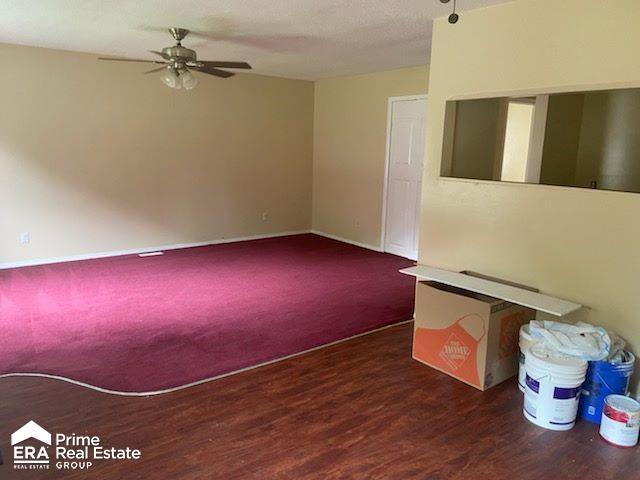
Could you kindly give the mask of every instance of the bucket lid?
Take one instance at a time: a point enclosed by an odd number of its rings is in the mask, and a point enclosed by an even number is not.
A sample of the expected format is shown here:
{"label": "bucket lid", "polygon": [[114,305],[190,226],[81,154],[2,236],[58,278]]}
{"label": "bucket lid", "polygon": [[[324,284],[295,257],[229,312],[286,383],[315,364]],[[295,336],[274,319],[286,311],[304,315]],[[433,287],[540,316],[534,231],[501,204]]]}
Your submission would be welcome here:
{"label": "bucket lid", "polygon": [[589,362],[585,360],[546,348],[543,344],[535,344],[529,350],[525,361],[538,368],[549,370],[562,374],[566,374],[585,373]]}
{"label": "bucket lid", "polygon": [[609,395],[605,398],[605,403],[617,410],[633,414],[640,413],[640,403],[632,398],[622,395],[615,394]]}

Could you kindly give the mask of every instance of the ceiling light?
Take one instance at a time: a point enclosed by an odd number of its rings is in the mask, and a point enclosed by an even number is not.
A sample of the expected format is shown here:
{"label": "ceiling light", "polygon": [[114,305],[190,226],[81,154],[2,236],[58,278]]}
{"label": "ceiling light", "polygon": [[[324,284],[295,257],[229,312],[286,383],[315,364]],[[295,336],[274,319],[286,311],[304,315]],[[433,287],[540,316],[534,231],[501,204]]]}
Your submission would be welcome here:
{"label": "ceiling light", "polygon": [[190,90],[194,88],[198,85],[198,79],[189,69],[179,70],[179,78],[181,81],[182,87],[187,90]]}
{"label": "ceiling light", "polygon": [[174,89],[180,89],[182,85],[181,84],[181,80],[176,70],[172,67],[165,68],[160,77],[162,82],[167,86]]}
{"label": "ceiling light", "polygon": [[100,60],[151,63],[163,66],[145,72],[145,74],[161,72],[161,81],[167,86],[173,89],[182,89],[190,90],[198,86],[198,78],[193,75],[192,70],[202,73],[222,78],[234,77],[235,73],[219,68],[244,69],[252,69],[248,62],[228,61],[206,61],[198,60],[196,52],[183,46],[181,42],[189,32],[187,29],[175,27],[168,30],[177,42],[174,46],[162,48],[162,51],[150,50],[150,52],[162,58],[162,60],[99,57]]}
{"label": "ceiling light", "polygon": [[160,77],[162,82],[167,86],[173,89],[179,89],[183,88],[186,90],[191,90],[197,86],[199,82],[195,75],[188,69],[184,67],[183,68],[171,66],[164,69]]}

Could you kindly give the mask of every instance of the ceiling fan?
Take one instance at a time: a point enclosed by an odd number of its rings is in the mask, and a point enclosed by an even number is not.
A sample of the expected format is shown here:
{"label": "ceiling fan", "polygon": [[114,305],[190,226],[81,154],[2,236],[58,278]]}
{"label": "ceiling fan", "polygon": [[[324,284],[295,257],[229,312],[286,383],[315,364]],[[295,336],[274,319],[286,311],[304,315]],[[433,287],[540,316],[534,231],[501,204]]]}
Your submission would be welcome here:
{"label": "ceiling fan", "polygon": [[198,80],[191,72],[195,71],[224,78],[236,75],[231,72],[218,68],[251,69],[250,65],[245,62],[221,61],[199,61],[194,50],[182,46],[181,42],[188,34],[190,30],[174,27],[168,30],[176,41],[176,45],[164,48],[160,51],[149,51],[159,56],[164,60],[149,60],[122,58],[110,58],[100,57],[99,60],[137,62],[160,64],[162,66],[146,72],[151,73],[162,71],[161,78],[162,82],[170,88],[191,90],[198,84]]}

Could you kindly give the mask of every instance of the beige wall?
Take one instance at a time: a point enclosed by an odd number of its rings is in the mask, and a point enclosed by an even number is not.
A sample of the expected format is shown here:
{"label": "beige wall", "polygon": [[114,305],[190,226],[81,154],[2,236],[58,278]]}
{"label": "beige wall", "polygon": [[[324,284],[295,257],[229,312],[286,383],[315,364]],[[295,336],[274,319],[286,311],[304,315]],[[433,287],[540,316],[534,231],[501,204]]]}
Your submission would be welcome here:
{"label": "beige wall", "polygon": [[443,179],[438,178],[442,146],[445,103],[450,97],[579,89],[590,90],[601,85],[640,83],[640,62],[635,61],[640,40],[640,2],[633,0],[606,2],[599,0],[520,0],[514,2],[463,13],[458,24],[450,26],[444,18],[435,21],[430,75],[426,161],[421,214],[420,262],[454,270],[468,269],[535,286],[545,292],[583,303],[592,307],[582,318],[614,329],[628,340],[636,353],[640,353],[640,296],[638,292],[640,223],[636,221],[640,207],[640,195],[546,186]]}
{"label": "beige wall", "polygon": [[596,181],[599,188],[640,192],[640,136],[637,129],[640,124],[640,89],[594,92],[585,94],[580,137],[575,175],[576,185],[589,186],[592,181]]}
{"label": "beige wall", "polygon": [[640,192],[640,138],[637,134],[637,129],[640,122],[640,89],[623,89],[610,91],[590,92],[577,94],[550,96],[542,168],[541,183],[560,185],[575,185],[589,188],[592,181],[597,181],[597,188]]}
{"label": "beige wall", "polygon": [[[0,77],[3,111],[0,120],[0,263],[8,263],[308,229],[316,230],[377,247],[380,241],[388,97],[426,93],[427,68],[421,67],[325,80],[314,83],[253,75],[240,75],[228,80],[200,76],[201,84],[191,92],[169,90],[154,76],[141,75],[146,65],[99,62],[94,55],[0,44],[0,57],[15,66]],[[18,235],[25,230],[31,233],[31,243],[21,246]]]}
{"label": "beige wall", "polygon": [[315,83],[313,198],[313,229],[353,241],[378,247],[380,242],[384,179],[388,97],[426,93],[428,72],[426,67],[416,67],[371,74],[322,80]]}
{"label": "beige wall", "polygon": [[472,100],[455,103],[455,123],[451,162],[451,171],[446,173],[447,176],[466,178],[479,178],[490,179],[494,178],[494,167],[498,148],[497,141],[499,133],[504,134],[504,128],[499,129],[500,124],[505,122],[504,116],[500,116],[501,98]]}
{"label": "beige wall", "polygon": [[[0,57],[4,66],[0,82],[0,263],[215,239],[310,228],[313,118],[313,83],[254,75],[241,75],[226,80],[200,75],[201,84],[191,92],[170,90],[156,76],[140,74],[150,68],[143,64],[100,62],[92,55],[0,44]],[[31,244],[22,246],[18,243],[20,231],[31,231]],[[262,220],[262,212],[269,212],[267,221]]]}
{"label": "beige wall", "polygon": [[584,98],[584,94],[555,95],[551,95],[549,99],[541,168],[540,183],[555,185],[573,185],[575,181],[575,175],[582,118],[582,113]]}

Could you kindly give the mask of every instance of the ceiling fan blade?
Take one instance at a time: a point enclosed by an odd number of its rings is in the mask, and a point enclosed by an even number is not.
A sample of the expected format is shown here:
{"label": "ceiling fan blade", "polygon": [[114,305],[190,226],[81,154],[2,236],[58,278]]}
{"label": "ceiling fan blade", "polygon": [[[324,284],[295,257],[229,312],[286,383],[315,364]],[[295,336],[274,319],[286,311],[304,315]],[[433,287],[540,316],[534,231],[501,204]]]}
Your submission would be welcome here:
{"label": "ceiling fan blade", "polygon": [[162,67],[156,68],[142,73],[145,74],[154,73],[163,70],[167,68],[167,67],[163,65]]}
{"label": "ceiling fan blade", "polygon": [[222,70],[209,66],[202,67],[189,67],[190,70],[198,71],[199,72],[208,74],[223,78],[227,78],[235,75],[235,73]]}
{"label": "ceiling fan blade", "polygon": [[136,62],[147,63],[154,63],[158,64],[161,63],[165,63],[155,60],[143,60],[139,59],[119,58],[114,58],[101,57],[97,58],[100,60],[115,61]]}
{"label": "ceiling fan blade", "polygon": [[162,52],[153,50],[149,50],[150,53],[153,53],[160,56],[161,57],[166,60],[169,60],[170,58],[169,56]]}
{"label": "ceiling fan blade", "polygon": [[246,62],[219,61],[198,61],[198,63],[205,65],[203,66],[217,67],[228,68],[245,69],[249,69],[253,68]]}

